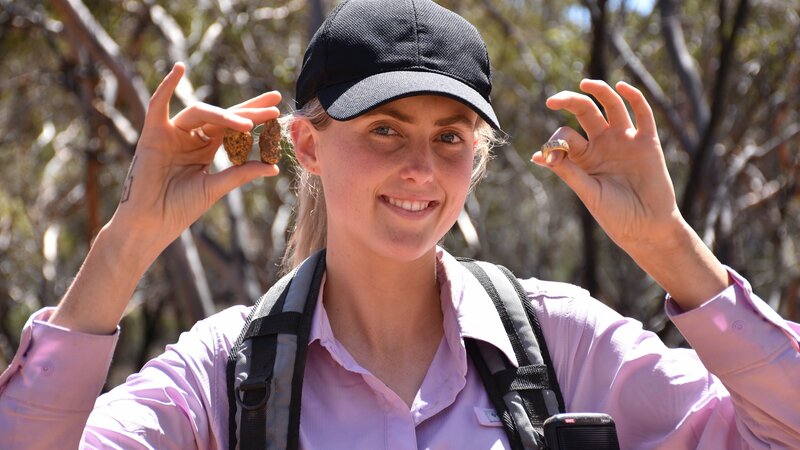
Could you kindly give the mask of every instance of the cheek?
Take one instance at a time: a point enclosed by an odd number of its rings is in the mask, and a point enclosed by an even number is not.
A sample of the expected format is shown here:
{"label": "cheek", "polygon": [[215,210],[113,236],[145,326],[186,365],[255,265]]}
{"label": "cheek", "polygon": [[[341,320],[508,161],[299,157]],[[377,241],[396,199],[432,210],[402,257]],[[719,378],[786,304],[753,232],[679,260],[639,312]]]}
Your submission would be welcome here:
{"label": "cheek", "polygon": [[474,165],[473,153],[470,153],[461,157],[447,166],[448,170],[447,179],[451,181],[450,187],[460,192],[464,192],[465,197],[471,183],[472,173]]}
{"label": "cheek", "polygon": [[370,179],[370,175],[376,173],[375,169],[362,153],[343,142],[337,149],[330,151],[320,158],[321,168],[321,179],[328,208],[332,214],[341,215],[358,215],[368,201],[368,197],[372,195],[370,188],[374,183]]}
{"label": "cheek", "polygon": [[447,191],[448,204],[447,207],[447,222],[455,223],[462,210],[468,194],[471,180],[473,165],[471,154],[467,157],[460,158],[458,161],[445,166],[447,169],[442,175],[442,179],[447,180],[447,184],[444,186]]}

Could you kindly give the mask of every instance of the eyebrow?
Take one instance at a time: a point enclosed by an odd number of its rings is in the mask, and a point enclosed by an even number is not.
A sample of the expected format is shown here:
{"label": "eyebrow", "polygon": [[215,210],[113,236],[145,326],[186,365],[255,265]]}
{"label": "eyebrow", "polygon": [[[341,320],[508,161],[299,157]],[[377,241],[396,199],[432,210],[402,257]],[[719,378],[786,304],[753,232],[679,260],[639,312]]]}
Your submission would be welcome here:
{"label": "eyebrow", "polygon": [[466,126],[473,127],[475,126],[475,121],[471,120],[462,114],[456,114],[456,115],[445,118],[439,120],[434,124],[437,126],[448,126],[457,124],[461,124]]}
{"label": "eyebrow", "polygon": [[[416,119],[411,115],[405,113],[395,108],[389,107],[381,107],[367,114],[372,115],[386,115],[409,124],[417,124]],[[437,120],[434,125],[437,126],[448,126],[456,124],[460,124],[471,127],[475,127],[475,122],[464,115],[459,113],[457,114]]]}

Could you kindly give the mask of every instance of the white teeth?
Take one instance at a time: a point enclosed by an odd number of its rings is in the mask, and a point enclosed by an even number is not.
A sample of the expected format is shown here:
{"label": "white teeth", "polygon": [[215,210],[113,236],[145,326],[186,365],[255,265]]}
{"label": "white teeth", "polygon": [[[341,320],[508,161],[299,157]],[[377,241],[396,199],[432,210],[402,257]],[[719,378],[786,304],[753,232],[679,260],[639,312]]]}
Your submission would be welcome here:
{"label": "white teeth", "polygon": [[415,212],[421,211],[429,206],[431,202],[425,201],[419,201],[403,200],[395,199],[390,197],[386,197],[388,202],[393,205],[408,211]]}

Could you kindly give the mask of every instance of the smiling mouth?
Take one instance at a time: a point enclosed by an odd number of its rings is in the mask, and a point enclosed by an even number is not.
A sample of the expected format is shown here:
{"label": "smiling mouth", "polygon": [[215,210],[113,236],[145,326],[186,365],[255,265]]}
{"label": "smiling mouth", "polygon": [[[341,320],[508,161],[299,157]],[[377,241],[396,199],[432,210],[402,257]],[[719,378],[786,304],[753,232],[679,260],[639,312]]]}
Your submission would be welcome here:
{"label": "smiling mouth", "polygon": [[428,208],[435,204],[437,202],[431,201],[403,200],[392,198],[387,196],[383,196],[384,200],[391,205],[402,209],[411,212],[418,212]]}

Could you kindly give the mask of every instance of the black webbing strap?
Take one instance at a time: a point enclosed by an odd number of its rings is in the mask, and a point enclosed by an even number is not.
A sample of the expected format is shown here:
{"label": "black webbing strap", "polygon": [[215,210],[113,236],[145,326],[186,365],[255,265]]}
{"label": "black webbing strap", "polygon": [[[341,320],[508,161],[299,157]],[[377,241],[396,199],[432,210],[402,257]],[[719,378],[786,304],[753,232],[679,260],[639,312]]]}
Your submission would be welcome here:
{"label": "black webbing strap", "polygon": [[[271,401],[278,393],[271,392],[273,378],[282,374],[292,380],[288,403],[288,428],[285,435],[285,449],[298,449],[299,442],[300,409],[308,339],[321,283],[325,270],[325,254],[324,250],[308,260],[314,264],[300,272],[298,278],[306,281],[297,285],[298,290],[291,289],[293,281],[298,274],[297,270],[279,280],[254,306],[231,352],[228,363],[229,423],[229,449],[262,450],[269,448],[284,448],[282,443],[273,442],[267,432],[268,411],[275,411],[276,405]],[[294,353],[293,373],[289,373],[289,369],[282,370],[280,374],[274,373],[279,352],[279,335],[296,335],[296,350],[288,350]],[[245,363],[246,377],[235,387],[237,361],[243,349],[249,350],[249,361]],[[311,277],[302,275],[312,268]],[[283,432],[279,432],[278,441],[283,439]],[[308,288],[305,295],[300,285]],[[237,431],[237,410],[239,419],[239,427]]]}
{"label": "black webbing strap", "polygon": [[299,433],[301,413],[301,400],[303,383],[310,332],[312,325],[313,313],[316,307],[322,281],[326,268],[326,252],[321,250],[314,272],[311,285],[308,293],[302,316],[297,332],[297,349],[292,384],[290,407],[289,426],[287,438],[287,450],[295,450],[299,448]]}
{"label": "black webbing strap", "polygon": [[[277,352],[277,334],[285,331],[286,318],[291,317],[292,313],[281,312],[274,315],[269,315],[252,319],[246,330],[242,340],[250,339],[252,347],[248,378],[239,385],[239,392],[233,393],[241,411],[239,439],[240,450],[264,450],[267,446],[265,430],[266,416],[266,405],[271,393],[271,382],[273,375],[273,369]],[[275,311],[282,311],[291,283],[288,283],[269,313]]]}
{"label": "black webbing strap", "polygon": [[[256,449],[261,450],[265,449],[267,444],[265,431],[266,415],[266,404],[271,393],[271,382],[273,375],[275,359],[277,355],[277,334],[298,334],[299,325],[301,321],[301,314],[296,312],[282,312],[275,315],[262,316],[255,319],[250,323],[244,338],[251,339],[252,349],[251,353],[250,372],[247,379],[240,384],[238,393],[241,397],[238,401],[241,411],[240,450]],[[298,342],[307,342],[307,337],[305,341],[298,340]]]}
{"label": "black webbing strap", "polygon": [[253,320],[248,327],[245,339],[266,335],[283,334],[297,334],[302,314],[295,312],[283,312],[278,314],[260,317]]}
{"label": "black webbing strap", "polygon": [[262,335],[252,338],[251,371],[247,379],[240,384],[237,401],[241,410],[241,417],[240,446],[241,450],[257,449],[262,450],[266,447],[266,438],[264,426],[266,418],[266,403],[270,395],[271,383],[274,361],[276,353],[277,335]]}
{"label": "black webbing strap", "polygon": [[[236,341],[231,349],[227,363],[227,385],[229,408],[229,450],[237,449],[239,431],[237,429],[236,414],[240,400],[251,401],[255,404],[259,404],[252,400],[253,393],[249,395],[247,399],[239,399],[235,387],[236,367],[237,359],[244,343],[246,335],[250,330],[250,325],[261,309],[265,307],[265,302],[270,302],[272,294],[279,297],[274,301],[278,311],[282,309],[288,291],[295,271],[294,271],[279,280],[271,289],[257,300],[252,308]],[[241,426],[253,430],[257,429],[255,426]],[[271,346],[262,342],[258,347]],[[251,416],[250,420],[258,420]],[[261,366],[266,362],[262,361]]]}
{"label": "black webbing strap", "polygon": [[499,390],[504,393],[512,391],[549,389],[550,385],[548,376],[547,369],[543,364],[539,366],[533,366],[511,367],[494,374]]}
{"label": "black webbing strap", "polygon": [[552,361],[541,326],[531,303],[527,298],[526,292],[512,272],[505,267],[498,265],[499,270],[508,278],[521,299],[523,299],[522,304],[537,340],[544,365],[547,371],[550,389],[555,394],[558,405],[558,412],[566,412],[565,404]]}
{"label": "black webbing strap", "polygon": [[492,301],[497,311],[513,349],[519,365],[521,366],[530,364],[530,362],[511,319],[501,297],[495,288],[493,283],[484,270],[477,265],[474,261],[460,260],[462,264],[468,269],[484,288]]}
{"label": "black webbing strap", "polygon": [[464,341],[467,352],[481,379],[487,392],[489,398],[493,405],[498,416],[501,420],[512,450],[525,450],[521,440],[515,424],[503,400],[503,396],[498,386],[496,381],[483,358],[476,342],[470,338],[465,338]]}
{"label": "black webbing strap", "polygon": [[[514,276],[502,266],[490,266],[485,269],[477,261],[458,259],[481,284],[496,307],[515,354],[519,367],[515,367],[503,356],[495,356],[495,352],[502,355],[500,351],[492,347],[474,347],[470,354],[498,414],[501,418],[512,446],[519,442],[528,447],[543,446],[543,423],[550,415],[564,411],[563,401],[541,328],[525,291]],[[487,365],[486,357],[493,359],[492,368]]]}

